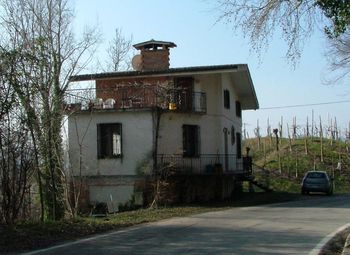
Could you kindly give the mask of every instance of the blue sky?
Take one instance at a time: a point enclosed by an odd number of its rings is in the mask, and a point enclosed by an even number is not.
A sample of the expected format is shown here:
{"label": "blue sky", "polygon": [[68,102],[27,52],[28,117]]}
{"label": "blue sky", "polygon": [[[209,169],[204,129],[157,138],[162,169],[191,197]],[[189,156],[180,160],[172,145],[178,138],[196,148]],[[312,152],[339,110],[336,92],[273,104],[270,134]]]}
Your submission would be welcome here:
{"label": "blue sky", "polygon": [[[113,37],[115,28],[121,28],[126,37],[133,36],[133,43],[143,42],[152,39],[167,41],[171,41],[177,44],[177,48],[172,49],[170,58],[172,67],[213,65],[246,63],[249,67],[261,108],[280,106],[299,105],[350,100],[350,87],[346,84],[324,85],[325,76],[329,73],[324,51],[325,45],[325,40],[321,32],[317,32],[306,42],[302,56],[297,66],[294,70],[284,57],[286,48],[278,33],[271,42],[267,52],[263,53],[260,60],[256,53],[250,51],[249,43],[239,31],[233,31],[229,25],[216,22],[218,14],[215,9],[214,1],[196,0],[179,0],[175,1],[165,0],[151,0],[147,1],[137,0],[122,1],[118,0],[75,0],[75,27],[78,34],[87,25],[98,25],[101,32],[101,43],[97,55],[103,60],[109,40]],[[293,117],[297,117],[297,125],[305,126],[307,115],[311,120],[312,110],[317,121],[321,117],[326,126],[331,119],[336,119],[343,132],[349,125],[349,118],[347,112],[350,102],[344,103],[315,106],[277,109],[263,109],[255,111],[244,111],[243,120],[250,136],[253,136],[253,131],[258,118],[265,134],[265,127],[268,117],[272,128],[276,128],[282,115],[284,122],[291,125]],[[93,67],[85,72],[95,72]]]}

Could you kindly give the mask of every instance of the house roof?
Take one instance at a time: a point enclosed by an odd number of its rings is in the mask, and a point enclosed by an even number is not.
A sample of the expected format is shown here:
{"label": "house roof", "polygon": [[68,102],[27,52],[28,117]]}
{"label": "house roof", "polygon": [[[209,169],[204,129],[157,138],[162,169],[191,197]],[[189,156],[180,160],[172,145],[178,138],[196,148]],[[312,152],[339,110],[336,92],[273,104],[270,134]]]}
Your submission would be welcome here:
{"label": "house roof", "polygon": [[163,70],[132,71],[115,72],[111,72],[91,74],[87,74],[72,76],[70,78],[70,82],[107,79],[116,78],[139,77],[147,77],[154,76],[152,77],[167,76],[192,75],[201,74],[212,74],[229,73],[236,86],[238,95],[239,96],[242,108],[244,110],[254,109],[255,110],[259,108],[259,104],[256,95],[253,83],[250,74],[247,64],[235,64],[233,65],[224,65],[202,66],[187,67],[175,68],[171,68]]}

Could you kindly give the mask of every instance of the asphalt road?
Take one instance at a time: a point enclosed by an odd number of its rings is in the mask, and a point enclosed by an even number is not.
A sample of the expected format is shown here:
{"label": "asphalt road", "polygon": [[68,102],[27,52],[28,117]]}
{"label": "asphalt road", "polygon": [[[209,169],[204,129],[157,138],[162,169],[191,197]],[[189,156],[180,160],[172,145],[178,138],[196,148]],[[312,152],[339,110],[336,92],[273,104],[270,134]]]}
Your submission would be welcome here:
{"label": "asphalt road", "polygon": [[93,237],[35,252],[29,254],[83,254],[87,255],[94,254],[196,254],[314,254],[316,248],[324,238],[341,227],[350,222],[350,195],[339,195],[335,196],[311,196],[302,201],[292,202],[272,205],[230,209],[223,211],[206,213],[184,218],[175,218],[150,224],[146,224],[119,231]]}

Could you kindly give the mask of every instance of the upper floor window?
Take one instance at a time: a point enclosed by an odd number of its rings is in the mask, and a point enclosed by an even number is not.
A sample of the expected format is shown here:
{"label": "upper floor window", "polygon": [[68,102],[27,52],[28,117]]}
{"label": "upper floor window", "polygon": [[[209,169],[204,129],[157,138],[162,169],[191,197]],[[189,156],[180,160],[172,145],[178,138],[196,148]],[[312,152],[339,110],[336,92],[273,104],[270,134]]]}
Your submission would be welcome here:
{"label": "upper floor window", "polygon": [[200,153],[200,130],[199,126],[195,125],[183,125],[183,156],[186,157],[198,157]]}
{"label": "upper floor window", "polygon": [[230,109],[230,95],[229,90],[226,90],[225,88],[224,93],[224,106],[226,109]]}
{"label": "upper floor window", "polygon": [[239,101],[236,101],[236,116],[241,118],[242,117],[242,113],[241,104]]}
{"label": "upper floor window", "polygon": [[122,155],[122,124],[118,123],[110,123],[106,124],[98,124],[97,127],[97,151],[98,157],[99,159],[106,158],[110,158],[121,157]]}

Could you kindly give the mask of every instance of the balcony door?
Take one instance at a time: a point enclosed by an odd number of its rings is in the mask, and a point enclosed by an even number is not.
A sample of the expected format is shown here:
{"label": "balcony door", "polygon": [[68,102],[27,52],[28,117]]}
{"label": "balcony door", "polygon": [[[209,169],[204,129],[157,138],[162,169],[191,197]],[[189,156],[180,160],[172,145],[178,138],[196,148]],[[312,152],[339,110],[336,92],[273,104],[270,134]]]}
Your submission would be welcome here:
{"label": "balcony door", "polygon": [[193,77],[177,77],[179,78],[175,78],[174,82],[176,91],[176,106],[178,110],[186,111],[188,110],[192,110],[192,98],[194,81]]}

